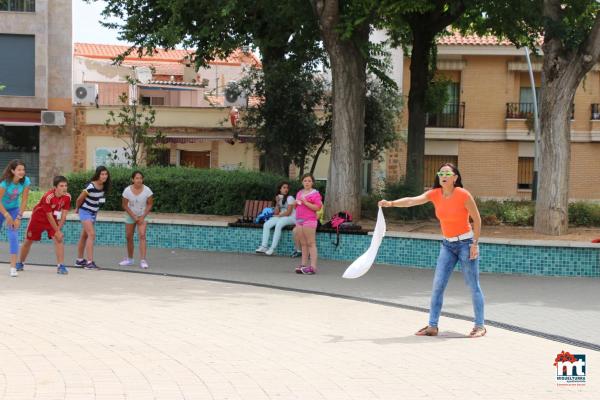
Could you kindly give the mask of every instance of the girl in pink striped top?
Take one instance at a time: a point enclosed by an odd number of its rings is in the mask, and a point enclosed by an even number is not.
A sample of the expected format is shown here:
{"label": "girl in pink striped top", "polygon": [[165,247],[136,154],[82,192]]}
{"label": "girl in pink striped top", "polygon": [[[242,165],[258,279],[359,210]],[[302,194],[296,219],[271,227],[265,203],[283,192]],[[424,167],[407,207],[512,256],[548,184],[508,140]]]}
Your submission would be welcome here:
{"label": "girl in pink striped top", "polygon": [[[297,235],[302,247],[302,264],[295,268],[295,273],[311,275],[317,273],[317,250],[316,241],[317,213],[322,207],[322,202],[320,193],[314,187],[314,177],[310,174],[304,174],[302,178],[303,189],[298,192],[296,196],[296,225]],[[309,256],[312,265],[307,265]]]}

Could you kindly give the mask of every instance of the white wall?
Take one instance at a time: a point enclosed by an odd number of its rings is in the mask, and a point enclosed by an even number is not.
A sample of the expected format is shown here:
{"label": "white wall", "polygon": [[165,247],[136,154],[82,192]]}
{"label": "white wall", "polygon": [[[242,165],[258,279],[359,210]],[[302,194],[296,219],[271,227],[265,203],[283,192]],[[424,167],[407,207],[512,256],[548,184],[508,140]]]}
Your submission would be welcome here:
{"label": "white wall", "polygon": [[[403,59],[404,55],[401,47],[396,48],[388,48],[388,50],[391,54],[391,65],[392,69],[389,74],[389,75],[394,81],[397,85],[400,92],[402,92]],[[376,43],[380,43],[388,39],[385,31],[380,30],[376,30],[372,32],[370,37],[370,41]]]}
{"label": "white wall", "polygon": [[217,77],[219,81],[219,94],[221,94],[226,84],[230,81],[238,81],[244,76],[244,69],[243,65],[211,65],[208,67],[199,69],[198,72],[199,83],[204,79],[208,79],[209,83],[206,89],[207,92],[214,90],[217,84]]}
{"label": "white wall", "polygon": [[111,61],[102,60],[98,60],[77,56],[73,56],[73,84],[80,84],[86,82],[108,82],[106,83],[126,82],[126,77],[132,75],[132,67],[112,65]]}

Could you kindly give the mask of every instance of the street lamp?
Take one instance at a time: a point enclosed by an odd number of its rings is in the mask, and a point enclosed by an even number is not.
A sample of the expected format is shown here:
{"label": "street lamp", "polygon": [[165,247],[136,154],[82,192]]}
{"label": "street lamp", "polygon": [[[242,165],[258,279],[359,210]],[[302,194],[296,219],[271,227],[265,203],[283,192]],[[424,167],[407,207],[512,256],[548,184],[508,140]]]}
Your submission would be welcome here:
{"label": "street lamp", "polygon": [[536,88],[530,56],[529,48],[525,46],[525,54],[527,62],[531,85],[533,99],[534,121],[534,131],[535,135],[534,144],[535,142],[534,151],[534,167],[532,187],[532,200],[537,200],[538,184],[539,158],[540,152],[540,145],[539,141],[540,137],[540,130],[538,106]]}

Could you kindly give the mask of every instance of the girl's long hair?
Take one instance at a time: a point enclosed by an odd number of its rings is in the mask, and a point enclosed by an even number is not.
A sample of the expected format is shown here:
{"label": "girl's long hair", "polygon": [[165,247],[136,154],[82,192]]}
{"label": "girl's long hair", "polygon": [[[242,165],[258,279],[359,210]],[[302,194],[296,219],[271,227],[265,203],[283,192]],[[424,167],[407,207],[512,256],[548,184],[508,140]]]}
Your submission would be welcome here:
{"label": "girl's long hair", "polygon": [[435,175],[433,188],[441,188],[440,180],[438,175],[437,174],[442,168],[446,166],[451,168],[454,174],[458,177],[455,183],[454,184],[455,187],[463,187],[461,175],[458,169],[454,164],[450,163],[445,163],[440,166],[436,172],[436,175]]}
{"label": "girl's long hair", "polygon": [[[279,183],[277,187],[277,192],[275,198],[276,200],[277,198],[277,196],[281,194],[281,189],[284,185],[288,185],[288,189],[289,187],[289,182],[285,181],[283,181]],[[285,206],[287,202],[287,196],[284,196],[283,200],[282,201],[282,205]],[[288,194],[289,196],[289,191]]]}
{"label": "girl's long hair", "polygon": [[104,182],[103,186],[103,190],[106,194],[110,190],[111,184],[110,172],[109,171],[105,166],[98,166],[96,169],[91,181],[96,181],[100,180],[100,176],[103,171],[107,171],[107,178],[106,182]]}
{"label": "girl's long hair", "polygon": [[[3,172],[2,179],[2,181],[13,181],[14,177],[14,173],[13,172],[17,167],[21,165],[25,167],[25,163],[22,160],[18,159],[14,159],[9,162]],[[25,176],[19,180],[19,183],[24,183],[25,181],[25,177],[27,176]]]}

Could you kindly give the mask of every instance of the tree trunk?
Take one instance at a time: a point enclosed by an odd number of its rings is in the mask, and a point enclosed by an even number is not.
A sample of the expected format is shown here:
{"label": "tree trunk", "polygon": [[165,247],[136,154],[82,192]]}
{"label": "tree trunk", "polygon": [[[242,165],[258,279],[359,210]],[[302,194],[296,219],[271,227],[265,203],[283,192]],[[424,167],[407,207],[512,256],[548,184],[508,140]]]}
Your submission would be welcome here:
{"label": "tree trunk", "polygon": [[366,81],[366,57],[359,46],[367,45],[369,37],[369,25],[368,20],[355,28],[351,38],[343,39],[339,32],[340,9],[339,0],[312,0],[326,50],[329,56],[332,75],[332,127],[331,156],[325,201],[325,213],[327,218],[339,211],[346,210],[354,215],[356,219],[360,219],[361,187],[360,174],[364,149],[364,132]]}
{"label": "tree trunk", "polygon": [[422,191],[424,187],[424,159],[426,116],[426,95],[430,78],[430,58],[435,34],[416,25],[413,29],[413,45],[411,54],[410,77],[410,87],[408,101],[408,129],[406,171],[406,184],[417,192]]}
{"label": "tree trunk", "polygon": [[544,56],[542,73],[544,85],[541,97],[541,120],[539,189],[535,213],[534,230],[539,233],[550,235],[562,235],[568,232],[568,199],[570,160],[570,128],[571,108],[576,90],[585,75],[600,59],[600,15],[596,16],[596,21],[589,35],[577,49],[568,49],[564,47],[562,39],[551,26],[561,18],[561,0],[545,0],[543,13],[548,22],[543,47]]}
{"label": "tree trunk", "polygon": [[[265,106],[268,109],[277,109],[280,103],[277,97],[280,93],[278,85],[277,79],[271,79],[271,76],[277,76],[276,67],[285,60],[286,50],[285,46],[261,46],[263,72],[264,76]],[[279,126],[278,121],[272,121],[266,118],[264,127],[267,131],[266,137],[268,140],[266,144],[265,153],[265,171],[275,174],[284,176],[286,171],[286,161],[283,146],[278,137],[277,127]],[[267,113],[268,117],[275,113]]]}
{"label": "tree trunk", "polygon": [[[535,232],[553,235],[561,235],[566,233],[568,228],[568,194],[570,155],[570,115],[571,105],[577,86],[561,87],[557,80],[547,82],[542,91],[541,100],[541,146],[539,177],[539,187],[543,189],[539,191],[536,204],[535,223]],[[548,76],[546,70],[546,63],[544,62],[544,75],[547,80]]]}

